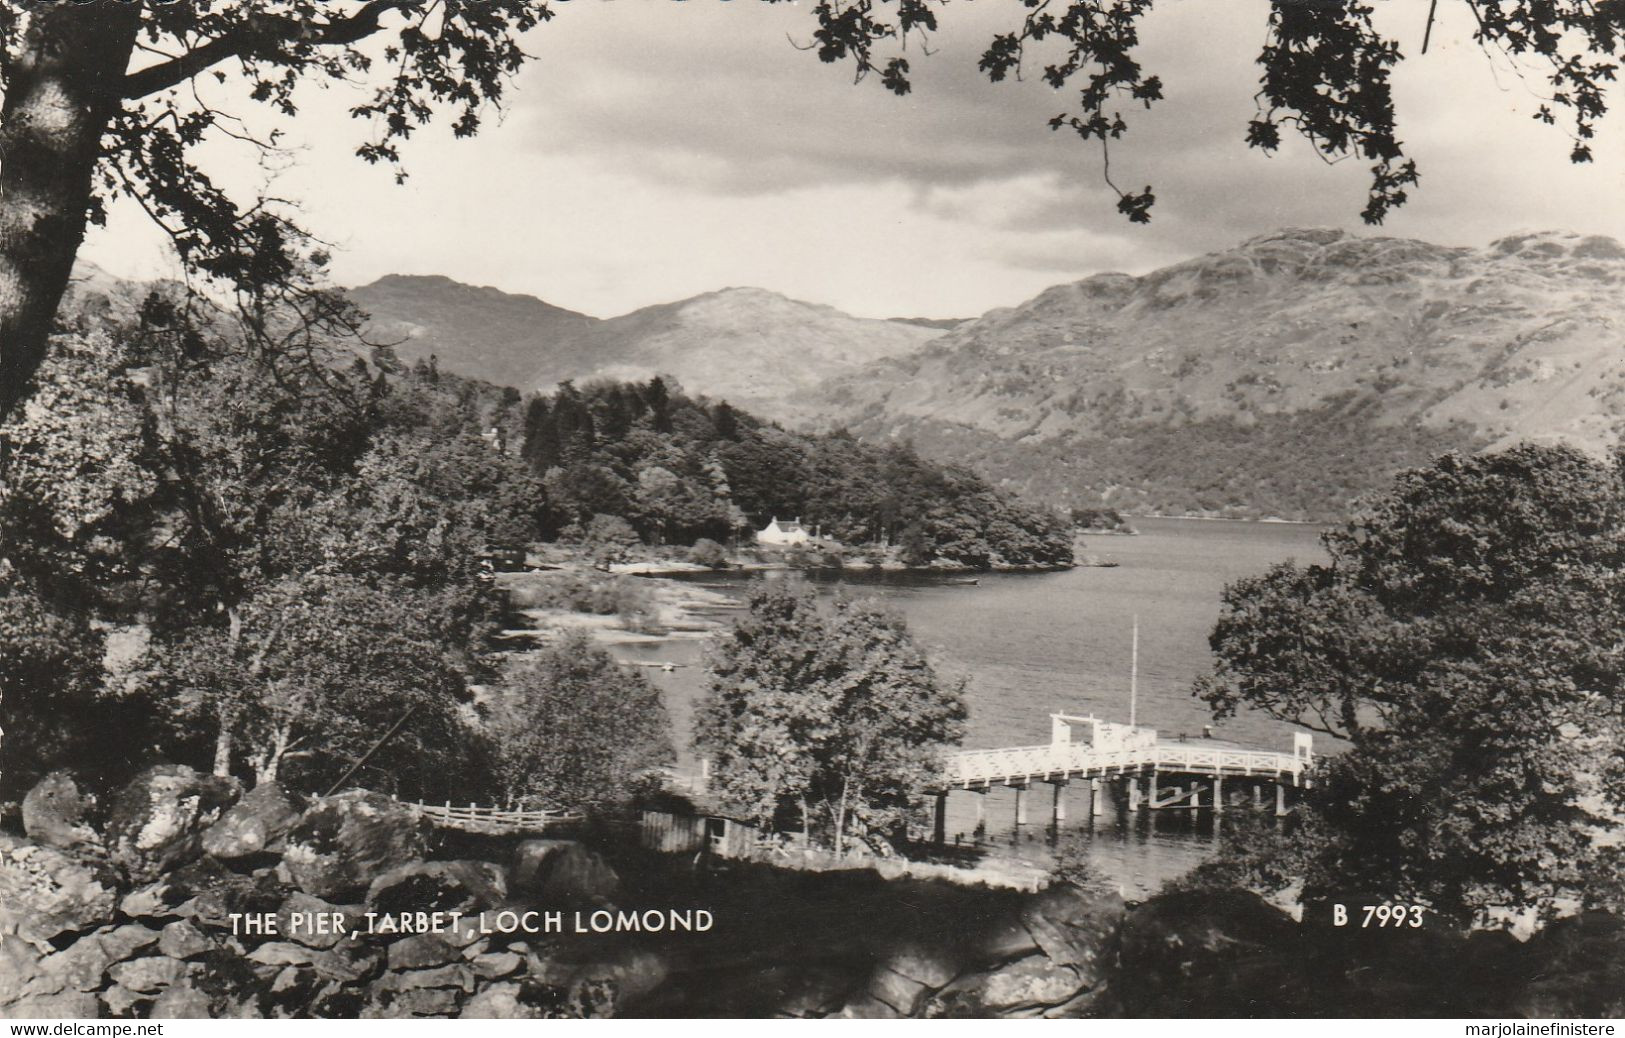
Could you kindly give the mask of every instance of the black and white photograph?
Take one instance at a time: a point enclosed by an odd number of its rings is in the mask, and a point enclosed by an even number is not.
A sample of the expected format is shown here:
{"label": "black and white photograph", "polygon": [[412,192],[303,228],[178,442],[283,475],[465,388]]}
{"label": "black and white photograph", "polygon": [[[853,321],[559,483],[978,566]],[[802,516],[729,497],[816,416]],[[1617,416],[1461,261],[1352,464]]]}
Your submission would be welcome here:
{"label": "black and white photograph", "polygon": [[1625,129],[1623,0],[0,0],[0,1016],[16,1034],[190,1035],[182,1020],[1259,1020],[1257,1035],[1378,1019],[1460,1036],[1609,1035],[1625,1014]]}

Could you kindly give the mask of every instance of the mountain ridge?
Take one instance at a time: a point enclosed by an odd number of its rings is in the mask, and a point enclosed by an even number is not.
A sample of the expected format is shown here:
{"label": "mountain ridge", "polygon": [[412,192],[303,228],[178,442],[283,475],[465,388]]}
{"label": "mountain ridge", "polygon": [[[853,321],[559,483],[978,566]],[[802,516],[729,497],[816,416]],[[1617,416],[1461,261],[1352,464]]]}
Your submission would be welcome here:
{"label": "mountain ridge", "polygon": [[402,359],[410,362],[433,354],[446,369],[531,391],[546,391],[565,379],[644,379],[660,374],[743,406],[764,408],[774,417],[788,417],[783,401],[829,377],[871,361],[911,351],[945,331],[935,324],[854,317],[828,305],[796,300],[767,289],[734,285],[675,301],[652,304],[615,317],[597,318],[550,304],[534,296],[463,284],[439,275],[389,275],[345,292],[371,316],[370,335],[396,343]]}
{"label": "mountain ridge", "polygon": [[[548,390],[563,379],[674,377],[692,392],[723,399],[788,425],[912,443],[926,457],[967,465],[1011,489],[1068,505],[1148,512],[1317,519],[1345,516],[1357,497],[1447,450],[1476,450],[1522,440],[1570,442],[1596,453],[1618,444],[1625,413],[1625,246],[1610,238],[1567,231],[1521,231],[1473,248],[1319,228],[1273,231],[1145,274],[1097,273],[966,321],[860,318],[764,289],[734,286],[601,319],[523,295],[432,276],[391,275],[349,292],[373,317],[374,338],[400,340],[404,360],[436,354],[445,368],[525,390]],[[88,267],[77,295],[118,280]]]}
{"label": "mountain ridge", "polygon": [[[1443,449],[1474,449],[1526,439],[1567,441],[1596,452],[1616,443],[1625,408],[1625,248],[1611,238],[1556,231],[1509,234],[1479,249],[1313,228],[1273,232],[1139,276],[1107,272],[1059,286],[950,330],[916,353],[882,361],[829,380],[798,404],[864,436],[910,439],[927,456],[956,456],[1016,488],[1077,504],[1148,510],[1313,518],[1344,514],[1358,492],[1386,482],[1395,467],[1420,464]],[[1247,482],[1319,480],[1323,487],[1249,492]],[[1308,450],[1315,466],[1353,469],[1352,481],[1302,468],[1293,450]]]}

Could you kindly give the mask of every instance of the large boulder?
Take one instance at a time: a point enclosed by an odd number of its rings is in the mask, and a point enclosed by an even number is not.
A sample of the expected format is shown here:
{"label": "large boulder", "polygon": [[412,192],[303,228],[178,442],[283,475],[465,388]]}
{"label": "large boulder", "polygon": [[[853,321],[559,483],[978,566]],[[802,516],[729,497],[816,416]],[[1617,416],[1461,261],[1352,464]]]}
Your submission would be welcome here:
{"label": "large boulder", "polygon": [[214,950],[217,946],[214,940],[209,937],[192,922],[182,919],[167,924],[161,932],[158,944],[160,953],[171,958],[182,960],[199,958]]}
{"label": "large boulder", "polygon": [[148,1014],[148,1019],[211,1019],[212,1015],[209,996],[189,984],[181,983],[165,989],[153,1002]]}
{"label": "large boulder", "polygon": [[1529,980],[1514,997],[1509,1012],[1535,1018],[1625,1018],[1625,920],[1605,911],[1591,911],[1554,921],[1530,939],[1523,949],[1524,971]]}
{"label": "large boulder", "polygon": [[655,951],[625,947],[578,969],[572,982],[572,989],[578,998],[584,998],[589,990],[607,990],[611,992],[614,1005],[618,1010],[626,1004],[649,996],[670,977],[670,967],[664,958]]}
{"label": "large boulder", "polygon": [[0,834],[0,933],[14,933],[24,939],[38,943],[48,942],[60,935],[86,932],[112,920],[116,909],[116,892],[111,879],[100,869],[61,850]]}
{"label": "large boulder", "polygon": [[758,993],[772,976],[767,970],[753,969],[741,973],[737,982],[742,991],[740,1000],[746,1008],[740,1015],[762,1015],[767,1011],[779,1016],[814,1018],[827,1015],[847,1002],[855,987],[862,981],[862,977],[853,973],[855,962],[826,963],[797,964],[775,971],[780,977],[774,1000],[766,1008],[756,1008]]}
{"label": "large boulder", "polygon": [[376,878],[369,886],[366,899],[369,906],[382,913],[443,911],[469,914],[501,905],[507,899],[507,883],[502,869],[486,861],[458,861],[415,862],[391,869]]}
{"label": "large boulder", "polygon": [[222,1018],[262,1018],[263,984],[256,974],[253,965],[237,954],[221,950],[209,950],[199,959],[183,961],[163,955],[132,960],[116,966],[110,972],[117,984],[103,996],[112,1010],[115,999],[110,995],[116,990],[118,1003],[132,1006],[138,1001],[151,1000],[145,1015],[155,1019]]}
{"label": "large boulder", "polygon": [[1087,987],[1092,987],[1105,982],[1115,964],[1118,932],[1127,909],[1123,900],[1116,891],[1087,891],[1070,884],[1057,884],[1035,895],[1022,909],[1021,920],[1041,950],[1054,962],[1074,968]]}
{"label": "large boulder", "polygon": [[157,921],[184,917],[205,928],[230,929],[233,915],[276,912],[284,893],[269,874],[246,876],[233,872],[212,858],[203,857],[127,894],[120,903],[120,910],[129,917]]}
{"label": "large boulder", "polygon": [[93,824],[97,809],[97,797],[69,771],[59,769],[44,776],[25,796],[21,808],[24,829],[30,839],[39,844],[65,850],[100,847],[101,839]]}
{"label": "large boulder", "polygon": [[1227,991],[1242,1015],[1294,1015],[1275,1011],[1270,1001],[1279,996],[1294,997],[1288,989],[1261,990],[1236,978],[1256,973],[1257,979],[1278,978],[1296,972],[1290,966],[1301,957],[1298,925],[1292,918],[1251,892],[1236,889],[1191,889],[1156,896],[1125,916],[1120,932],[1120,976],[1117,993],[1129,1015],[1172,1017],[1228,1015],[1228,1008],[1211,1001]]}
{"label": "large boulder", "polygon": [[512,889],[550,903],[599,902],[611,900],[619,890],[620,878],[612,866],[599,855],[577,841],[556,839],[525,840],[516,848],[510,875]]}
{"label": "large boulder", "polygon": [[1075,971],[1044,956],[1040,955],[1021,959],[1000,968],[987,977],[980,990],[980,1002],[989,1009],[1001,1013],[1050,1007],[1067,1002],[1085,986]]}
{"label": "large boulder", "polygon": [[137,925],[126,925],[85,935],[64,949],[44,957],[35,964],[28,977],[26,994],[49,995],[73,991],[91,992],[100,988],[109,969],[155,943],[158,935],[147,928]]}
{"label": "large boulder", "polygon": [[186,963],[159,954],[127,960],[113,965],[108,972],[114,981],[133,991],[144,993],[156,993],[180,981],[187,973]]}
{"label": "large boulder", "polygon": [[284,900],[278,910],[278,933],[288,940],[314,948],[330,948],[344,940],[348,935],[364,928],[363,907],[354,905],[335,905],[295,890]]}
{"label": "large boulder", "polygon": [[863,994],[850,1001],[832,1016],[836,1019],[896,1019],[899,1015],[896,1009],[887,1003],[868,994]]}
{"label": "large boulder", "polygon": [[524,968],[525,960],[521,954],[510,951],[489,951],[475,954],[469,961],[477,976],[483,979],[494,980],[511,976]]}
{"label": "large boulder", "polygon": [[385,872],[423,857],[428,849],[423,823],[406,807],[387,797],[367,791],[353,791],[313,801],[287,834],[281,867],[290,883],[306,893],[324,899],[343,899],[364,893],[373,880]]}
{"label": "large boulder", "polygon": [[1029,955],[1038,949],[1037,941],[1016,912],[1000,912],[980,921],[965,938],[964,947],[968,959],[990,965]]}
{"label": "large boulder", "polygon": [[266,782],[258,785],[222,815],[218,821],[202,834],[202,850],[212,856],[227,862],[281,849],[281,839],[299,818],[299,811],[291,798],[275,782]]}
{"label": "large boulder", "polygon": [[146,769],[120,791],[111,805],[106,830],[106,840],[113,859],[132,879],[139,881],[153,878],[195,858],[201,853],[201,836],[240,796],[240,787],[232,778],[201,774],[186,765],[165,764]]}
{"label": "large boulder", "polygon": [[504,983],[493,985],[468,1000],[460,1013],[461,1019],[538,1019],[541,1015],[540,1009],[521,1001],[522,987],[516,983]]}
{"label": "large boulder", "polygon": [[961,971],[961,953],[950,942],[929,940],[914,937],[893,940],[880,954],[867,986],[867,995],[892,1007],[902,1016],[913,1016],[933,993],[947,984]]}
{"label": "large boulder", "polygon": [[[405,937],[389,945],[387,952],[387,965],[390,970],[423,970],[461,962],[463,958],[460,951],[437,934],[426,932]],[[514,956],[515,961],[521,961],[518,956]]]}
{"label": "large boulder", "polygon": [[1046,1010],[1072,1002],[1086,986],[1076,971],[1038,953],[1010,962],[989,972],[963,975],[932,997],[922,1013],[927,1017],[976,1018],[1011,1016],[1041,1016]]}
{"label": "large boulder", "polygon": [[962,957],[958,948],[947,942],[928,940],[916,937],[902,939],[892,942],[882,955],[883,967],[901,976],[911,979],[928,988],[935,989],[942,987],[961,972]]}
{"label": "large boulder", "polygon": [[901,1016],[912,1016],[933,992],[932,988],[912,977],[905,975],[885,966],[879,966],[871,975],[867,988],[867,996],[888,1005]]}
{"label": "large boulder", "polygon": [[39,973],[40,964],[46,953],[31,942],[12,934],[0,934],[0,1010],[23,995]]}
{"label": "large boulder", "polygon": [[28,997],[6,1007],[5,1017],[11,1019],[80,1019],[95,1018],[98,1014],[99,1006],[95,994],[79,992],[65,992],[57,995]]}
{"label": "large boulder", "polygon": [[381,963],[382,957],[376,952],[348,942],[327,950],[316,949],[286,941],[275,941],[259,945],[245,957],[249,962],[275,968],[272,977],[288,966],[307,967],[322,978],[342,983],[352,983],[370,976]]}

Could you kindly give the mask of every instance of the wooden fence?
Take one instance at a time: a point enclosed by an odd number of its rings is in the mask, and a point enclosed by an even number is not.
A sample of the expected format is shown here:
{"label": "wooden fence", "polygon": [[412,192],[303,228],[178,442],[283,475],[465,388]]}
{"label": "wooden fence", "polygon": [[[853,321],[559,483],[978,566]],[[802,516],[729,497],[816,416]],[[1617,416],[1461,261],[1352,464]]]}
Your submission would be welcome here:
{"label": "wooden fence", "polygon": [[534,834],[583,821],[583,816],[578,813],[543,809],[503,808],[470,804],[465,807],[453,806],[450,802],[440,805],[399,801],[405,807],[437,827],[488,835]]}

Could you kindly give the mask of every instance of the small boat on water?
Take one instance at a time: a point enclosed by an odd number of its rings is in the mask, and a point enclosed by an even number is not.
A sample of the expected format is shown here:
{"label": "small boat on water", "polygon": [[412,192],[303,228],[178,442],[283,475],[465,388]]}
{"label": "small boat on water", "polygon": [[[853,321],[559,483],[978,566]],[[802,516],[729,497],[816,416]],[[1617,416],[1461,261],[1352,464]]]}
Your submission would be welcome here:
{"label": "small boat on water", "polygon": [[979,584],[979,578],[955,578],[947,582],[956,585],[974,586]]}

